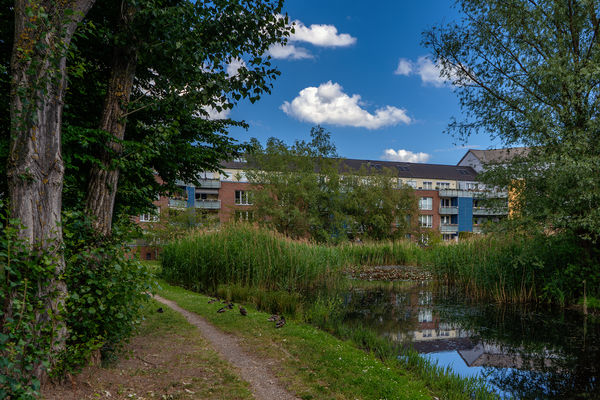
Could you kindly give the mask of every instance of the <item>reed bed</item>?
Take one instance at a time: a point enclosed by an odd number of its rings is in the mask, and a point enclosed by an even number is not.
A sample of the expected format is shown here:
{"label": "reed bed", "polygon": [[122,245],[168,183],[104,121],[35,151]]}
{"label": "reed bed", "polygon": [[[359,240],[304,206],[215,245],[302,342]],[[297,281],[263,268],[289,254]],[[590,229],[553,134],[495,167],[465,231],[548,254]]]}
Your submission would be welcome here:
{"label": "reed bed", "polygon": [[416,243],[408,241],[385,241],[383,242],[368,242],[359,244],[353,243],[339,245],[336,249],[344,260],[346,265],[359,266],[392,265],[418,265],[422,263],[424,255],[423,249],[419,247]]}
{"label": "reed bed", "polygon": [[303,241],[295,241],[268,230],[243,224],[233,224],[213,232],[198,232],[170,243],[164,247],[162,255],[162,275],[168,281],[194,290],[214,292],[220,284],[229,284],[275,291],[304,292],[323,287],[336,287],[344,277],[343,270],[352,266],[417,263],[421,254],[419,247],[409,242],[389,242],[325,246]]}
{"label": "reed bed", "polygon": [[[532,302],[541,300],[564,304],[567,299],[576,299],[583,279],[585,279],[580,252],[575,243],[564,237],[550,237],[541,235],[524,237],[490,236],[466,241],[450,246],[438,246],[429,250],[424,264],[440,280],[463,287],[468,295],[475,298],[491,298],[499,302]],[[568,276],[564,273],[570,269],[578,273]]]}
{"label": "reed bed", "polygon": [[491,235],[448,245],[440,244],[425,248],[409,241],[350,243],[333,246],[320,245],[304,241],[295,241],[268,230],[248,225],[233,224],[213,232],[199,232],[166,245],[162,254],[163,276],[168,281],[193,290],[214,293],[220,285],[233,285],[276,292],[309,293],[322,288],[335,289],[345,280],[345,270],[378,265],[407,265],[420,266],[431,271],[440,282],[458,285],[471,297],[492,299],[499,302],[519,302],[548,301],[561,304],[576,302],[583,293],[583,279],[587,279],[588,295],[600,296],[600,278],[597,273],[597,264],[584,258],[575,238],[560,235],[516,236]]}
{"label": "reed bed", "polygon": [[339,252],[331,247],[313,245],[307,242],[293,241],[273,232],[245,225],[232,225],[215,232],[195,234],[175,241],[165,246],[162,256],[162,273],[166,280],[194,290],[212,292],[221,284],[231,284],[268,290],[294,292],[311,290],[317,287],[335,285],[342,277],[341,270],[345,263]]}

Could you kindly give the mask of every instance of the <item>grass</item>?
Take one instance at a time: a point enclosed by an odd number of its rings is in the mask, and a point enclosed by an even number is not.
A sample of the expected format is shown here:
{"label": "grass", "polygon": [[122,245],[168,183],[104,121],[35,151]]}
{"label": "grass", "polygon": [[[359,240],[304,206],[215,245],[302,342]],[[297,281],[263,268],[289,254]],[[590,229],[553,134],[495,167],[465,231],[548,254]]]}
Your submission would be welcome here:
{"label": "grass", "polygon": [[[447,371],[443,371],[412,352],[408,352],[400,360],[396,356],[396,349],[388,342],[368,330],[348,329],[344,331],[349,337],[343,340],[309,324],[288,318],[288,322],[283,329],[275,329],[272,323],[266,322],[269,314],[258,311],[248,304],[249,317],[245,318],[234,312],[216,314],[219,304],[207,304],[208,297],[162,282],[158,294],[175,301],[183,308],[201,315],[214,325],[225,331],[241,337],[249,350],[271,359],[280,360],[277,375],[288,388],[304,399],[320,399],[324,398],[341,399],[416,399],[436,397],[448,399],[494,398],[477,381],[460,379]],[[363,348],[371,349],[367,352],[357,347],[356,342],[363,343]],[[323,305],[323,316],[329,309],[328,305]]]}

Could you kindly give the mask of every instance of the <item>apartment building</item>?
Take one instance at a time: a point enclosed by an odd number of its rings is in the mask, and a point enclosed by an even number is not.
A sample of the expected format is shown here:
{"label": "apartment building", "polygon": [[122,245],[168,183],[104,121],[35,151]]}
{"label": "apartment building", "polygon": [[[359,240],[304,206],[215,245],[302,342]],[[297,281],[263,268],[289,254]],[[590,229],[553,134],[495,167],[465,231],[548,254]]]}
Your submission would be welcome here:
{"label": "apartment building", "polygon": [[[456,165],[447,165],[351,159],[342,159],[340,165],[342,172],[350,174],[363,168],[374,171],[389,168],[397,174],[398,186],[407,185],[415,189],[419,207],[419,224],[422,228],[435,230],[440,232],[444,240],[457,240],[461,232],[481,233],[483,225],[488,221],[496,221],[508,215],[508,193],[485,190],[477,181],[477,176],[487,163],[500,162],[515,154],[522,154],[528,150],[520,148],[512,151],[508,149],[490,150],[469,150]],[[223,223],[233,220],[253,220],[252,190],[254,185],[249,183],[245,172],[248,166],[243,159],[222,163],[222,172],[205,172],[200,175],[198,185],[177,181],[179,191],[170,197],[162,197],[155,202],[157,213],[138,216],[134,219],[142,225],[157,222],[162,211],[169,209],[184,210],[201,210],[204,214],[218,223]],[[140,244],[137,245],[141,258],[152,259],[156,257],[156,250]],[[490,197],[500,200],[500,206],[489,207],[485,201]]]}
{"label": "apartment building", "polygon": [[[486,197],[507,198],[505,193],[487,193],[478,186],[476,169],[470,165],[464,165],[465,160],[470,160],[471,149],[458,165],[446,165],[351,159],[342,159],[340,167],[344,173],[351,173],[362,168],[375,171],[388,168],[397,173],[398,186],[407,185],[415,189],[419,202],[419,223],[422,227],[439,231],[445,240],[457,240],[459,232],[481,232],[481,227],[488,219],[496,220],[508,214],[506,207],[494,208],[486,208],[483,203]],[[196,209],[213,216],[219,223],[235,220],[252,220],[252,195],[253,185],[247,181],[245,171],[248,165],[242,160],[223,163],[223,172],[207,172],[202,174],[197,185],[178,181],[180,192],[169,198],[162,198],[156,202],[157,206],[179,209]],[[155,220],[156,216],[143,215],[139,217],[140,222]]]}

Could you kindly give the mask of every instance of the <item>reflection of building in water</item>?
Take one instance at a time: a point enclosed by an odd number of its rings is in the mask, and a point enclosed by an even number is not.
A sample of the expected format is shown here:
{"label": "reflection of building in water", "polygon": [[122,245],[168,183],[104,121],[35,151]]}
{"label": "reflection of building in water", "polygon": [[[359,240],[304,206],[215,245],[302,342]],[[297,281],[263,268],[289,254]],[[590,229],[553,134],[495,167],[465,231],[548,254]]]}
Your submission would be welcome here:
{"label": "reflection of building in water", "polygon": [[407,332],[389,332],[384,335],[394,341],[403,342],[407,341],[414,342],[440,340],[444,340],[469,337],[469,332],[465,331],[454,325],[445,323],[440,323],[438,318],[434,318],[431,311],[423,310],[419,310],[419,329]]}
{"label": "reflection of building in water", "polygon": [[485,367],[510,368],[536,370],[553,367],[556,363],[557,359],[557,355],[545,350],[543,353],[529,354],[522,349],[503,346],[486,342],[482,342],[469,349],[464,349],[457,351],[467,366],[472,367],[481,366]]}

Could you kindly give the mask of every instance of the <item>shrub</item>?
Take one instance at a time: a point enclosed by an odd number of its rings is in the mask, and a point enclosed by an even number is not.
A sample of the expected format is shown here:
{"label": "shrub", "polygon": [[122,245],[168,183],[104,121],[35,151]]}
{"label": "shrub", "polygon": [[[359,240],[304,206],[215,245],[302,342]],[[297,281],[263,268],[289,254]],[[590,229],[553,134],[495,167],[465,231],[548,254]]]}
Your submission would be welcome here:
{"label": "shrub", "polygon": [[28,245],[18,238],[19,226],[18,221],[8,221],[4,219],[0,222],[0,303],[2,307],[0,311],[0,398],[33,399],[39,394],[40,382],[33,375],[34,366],[44,363],[51,348],[52,321],[38,323],[35,316],[45,310],[45,297],[38,294],[47,291],[47,284],[53,276],[56,264],[46,255],[37,255],[30,250]]}
{"label": "shrub", "polygon": [[149,296],[152,280],[150,272],[140,263],[127,257],[122,235],[117,228],[112,238],[100,241],[94,234],[89,221],[82,213],[73,212],[65,214],[64,230],[66,271],[65,278],[69,294],[67,299],[65,316],[69,334],[66,349],[62,356],[62,365],[53,372],[54,377],[59,377],[65,372],[76,371],[87,362],[95,351],[100,350],[103,360],[112,357],[115,350],[133,333],[136,326],[141,320],[142,305]]}
{"label": "shrub", "polygon": [[[51,378],[60,379],[67,372],[75,372],[87,362],[95,351],[100,350],[106,359],[133,331],[140,318],[141,306],[150,288],[151,276],[142,265],[126,257],[122,236],[118,232],[111,240],[101,241],[94,237],[90,222],[80,213],[65,213],[64,220],[65,255],[66,269],[62,278],[68,289],[64,312],[59,317],[63,319],[69,334],[65,348],[60,355],[58,361],[49,372]],[[56,264],[47,254],[39,254],[30,250],[29,246],[18,238],[19,226],[17,222],[0,219],[2,231],[0,235],[0,333],[0,398],[33,399],[39,395],[40,382],[32,374],[34,366],[39,365],[48,368],[47,360],[51,351],[52,321],[38,321],[35,317],[45,309],[45,296],[49,296],[47,283],[53,278]]]}

